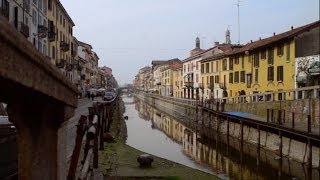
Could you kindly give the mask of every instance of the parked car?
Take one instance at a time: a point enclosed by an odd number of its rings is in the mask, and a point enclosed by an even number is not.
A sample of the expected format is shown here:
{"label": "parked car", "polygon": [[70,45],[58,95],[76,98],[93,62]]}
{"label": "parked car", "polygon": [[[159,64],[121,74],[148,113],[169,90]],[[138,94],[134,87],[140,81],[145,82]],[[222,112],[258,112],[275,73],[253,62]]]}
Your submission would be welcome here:
{"label": "parked car", "polygon": [[109,91],[105,92],[105,93],[103,97],[104,102],[105,101],[109,101],[113,99],[115,97],[115,93],[110,91]]}

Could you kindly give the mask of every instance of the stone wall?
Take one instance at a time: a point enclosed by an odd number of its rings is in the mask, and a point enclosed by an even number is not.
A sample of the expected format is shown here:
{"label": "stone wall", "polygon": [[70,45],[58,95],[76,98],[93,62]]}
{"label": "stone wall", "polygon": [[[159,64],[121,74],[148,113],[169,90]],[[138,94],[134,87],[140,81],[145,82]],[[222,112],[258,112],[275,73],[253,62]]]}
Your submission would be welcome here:
{"label": "stone wall", "polygon": [[320,125],[320,99],[300,99],[298,100],[276,101],[267,102],[245,103],[226,104],[225,106],[225,110],[228,111],[235,111],[244,112],[257,115],[263,117],[267,117],[267,109],[274,109],[275,115],[274,113],[274,117],[278,117],[277,114],[278,114],[278,110],[282,109],[286,110],[283,118],[287,121],[291,121],[292,119],[292,114],[294,113],[295,118],[295,122],[307,122],[307,115],[309,114],[311,115],[312,125]]}
{"label": "stone wall", "polygon": [[[171,102],[167,100],[163,100],[159,98],[154,98],[138,95],[138,97],[160,110],[173,116],[182,121],[183,124],[190,125],[197,120],[199,125],[199,119],[195,119],[196,112],[195,107],[191,107],[187,105],[183,105],[175,102]],[[295,160],[301,163],[307,163],[308,154],[309,150],[307,146],[307,142],[302,142],[291,139],[283,136],[282,140],[283,144],[282,147],[283,155]],[[255,114],[262,115],[263,110],[269,108],[273,108],[280,107],[280,104],[277,102],[266,102],[262,103],[233,104],[229,104],[225,108],[236,108],[232,111],[241,111],[250,113]],[[278,153],[280,140],[278,134],[271,133],[264,131],[260,130],[260,143],[261,147],[271,152]],[[258,141],[258,131],[256,128],[250,127],[244,125],[244,136],[244,141],[248,143],[253,145],[257,145]],[[308,101],[309,100],[297,100],[293,102],[288,100],[286,104],[281,104],[281,106],[290,109],[299,109],[299,107],[306,106]],[[241,131],[240,124],[236,123],[230,122],[229,127],[230,132],[230,136],[240,140]],[[312,165],[315,167],[319,167],[319,155],[320,149],[317,147],[312,147]],[[222,121],[220,125],[220,132],[225,135],[227,134],[227,121]],[[314,104],[314,108],[319,106],[319,100],[313,100],[311,104]],[[209,125],[208,118],[205,118],[203,125],[204,124]],[[178,115],[176,114],[184,115],[185,119]],[[215,128],[215,122],[212,122],[213,126],[210,126]],[[197,118],[203,115],[196,115]],[[314,113],[319,112],[319,109]],[[234,105],[229,107],[229,105]],[[212,131],[214,130],[212,127]]]}

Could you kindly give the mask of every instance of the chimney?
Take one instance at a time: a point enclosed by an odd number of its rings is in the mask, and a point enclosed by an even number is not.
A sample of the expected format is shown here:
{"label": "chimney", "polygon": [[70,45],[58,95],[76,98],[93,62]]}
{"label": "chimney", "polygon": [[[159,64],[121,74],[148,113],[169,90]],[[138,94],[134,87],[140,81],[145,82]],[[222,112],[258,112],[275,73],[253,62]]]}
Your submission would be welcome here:
{"label": "chimney", "polygon": [[249,41],[252,43],[252,40]]}
{"label": "chimney", "polygon": [[275,36],[276,34],[274,31],[273,35]]}
{"label": "chimney", "polygon": [[214,42],[214,45],[217,46],[219,45],[219,42]]}
{"label": "chimney", "polygon": [[291,26],[291,30],[293,30],[293,26]]}
{"label": "chimney", "polygon": [[259,37],[259,40],[261,40],[261,37]]}

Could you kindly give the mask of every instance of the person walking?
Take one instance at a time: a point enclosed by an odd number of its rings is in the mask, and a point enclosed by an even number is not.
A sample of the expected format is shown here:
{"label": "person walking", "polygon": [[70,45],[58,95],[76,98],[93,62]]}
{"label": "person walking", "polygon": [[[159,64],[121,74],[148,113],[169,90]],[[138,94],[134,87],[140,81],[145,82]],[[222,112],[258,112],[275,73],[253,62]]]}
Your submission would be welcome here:
{"label": "person walking", "polygon": [[94,99],[94,95],[95,94],[91,93],[92,102]]}

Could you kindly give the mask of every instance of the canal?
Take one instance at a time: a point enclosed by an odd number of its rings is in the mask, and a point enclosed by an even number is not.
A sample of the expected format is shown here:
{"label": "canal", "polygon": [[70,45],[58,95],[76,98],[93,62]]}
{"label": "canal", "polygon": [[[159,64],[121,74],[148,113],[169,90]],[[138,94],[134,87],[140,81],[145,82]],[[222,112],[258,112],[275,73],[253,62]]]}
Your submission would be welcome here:
{"label": "canal", "polygon": [[[258,162],[256,157],[253,157],[251,152],[256,150],[252,144],[244,144],[244,153],[241,153],[237,147],[240,140],[231,138],[232,145],[227,146],[224,140],[227,137],[220,135],[216,136],[216,139],[210,139],[200,136],[198,132],[166,113],[154,108],[150,105],[136,98],[124,95],[122,98],[125,104],[125,116],[129,116],[126,122],[128,137],[126,143],[130,146],[140,150],[172,161],[206,172],[217,175],[221,178],[240,179],[306,179],[307,175],[306,166],[302,164],[287,158],[280,159],[272,152],[265,150],[261,150],[261,155]],[[319,179],[319,170],[312,170],[312,179]]]}

